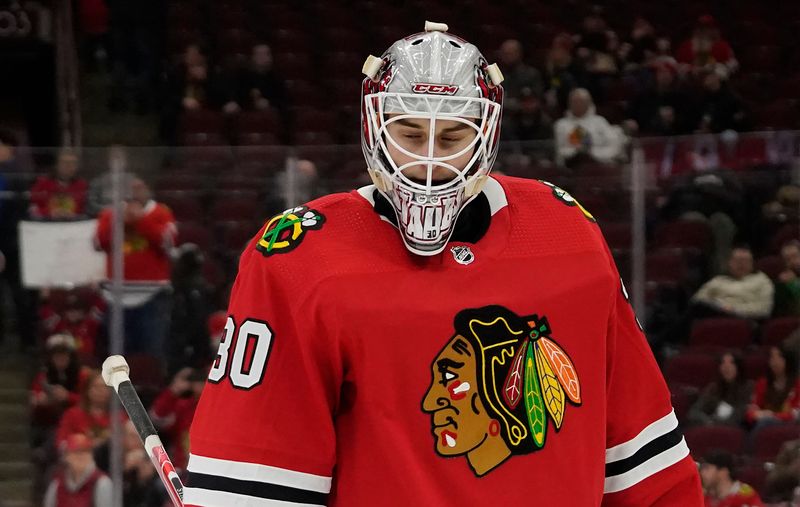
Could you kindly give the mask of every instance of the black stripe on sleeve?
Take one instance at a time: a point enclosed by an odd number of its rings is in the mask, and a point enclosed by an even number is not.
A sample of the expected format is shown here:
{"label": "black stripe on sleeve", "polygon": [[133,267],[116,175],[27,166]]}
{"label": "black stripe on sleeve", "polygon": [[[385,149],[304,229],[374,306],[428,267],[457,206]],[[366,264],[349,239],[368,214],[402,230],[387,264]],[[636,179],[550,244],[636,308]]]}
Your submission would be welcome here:
{"label": "black stripe on sleeve", "polygon": [[605,464],[605,476],[608,477],[616,476],[627,472],[656,456],[679,444],[682,439],[682,435],[679,429],[677,428],[654,439],[640,448],[635,454],[627,458]]}
{"label": "black stripe on sleeve", "polygon": [[327,502],[328,496],[327,494],[302,489],[262,482],[242,480],[193,472],[189,472],[188,479],[188,486],[194,488],[219,491],[267,499],[324,506]]}

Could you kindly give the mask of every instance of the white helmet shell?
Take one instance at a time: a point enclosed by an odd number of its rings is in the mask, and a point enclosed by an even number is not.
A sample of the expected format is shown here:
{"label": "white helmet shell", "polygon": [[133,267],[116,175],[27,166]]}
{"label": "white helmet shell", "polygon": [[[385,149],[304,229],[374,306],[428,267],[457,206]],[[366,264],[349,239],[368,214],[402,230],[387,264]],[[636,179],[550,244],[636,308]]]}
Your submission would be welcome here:
{"label": "white helmet shell", "polygon": [[[463,207],[479,193],[497,155],[503,94],[501,85],[502,75],[495,65],[489,66],[477,48],[461,38],[445,33],[446,25],[426,22],[427,32],[412,35],[394,43],[380,58],[369,56],[364,66],[365,78],[362,89],[362,146],[369,172],[378,190],[393,206],[403,241],[410,252],[426,256],[438,254],[444,249],[452,234],[454,225]],[[458,152],[441,155],[436,147],[436,120],[455,122],[468,126],[472,132],[471,142]],[[424,120],[430,129],[426,145],[412,151],[391,135],[388,128],[393,122]],[[405,173],[410,167],[428,169],[425,180],[411,178]],[[434,170],[439,174],[448,174],[446,178],[433,179]],[[395,161],[392,152],[402,154]],[[461,160],[463,167],[454,165],[456,160]],[[467,153],[470,161],[463,164]]]}

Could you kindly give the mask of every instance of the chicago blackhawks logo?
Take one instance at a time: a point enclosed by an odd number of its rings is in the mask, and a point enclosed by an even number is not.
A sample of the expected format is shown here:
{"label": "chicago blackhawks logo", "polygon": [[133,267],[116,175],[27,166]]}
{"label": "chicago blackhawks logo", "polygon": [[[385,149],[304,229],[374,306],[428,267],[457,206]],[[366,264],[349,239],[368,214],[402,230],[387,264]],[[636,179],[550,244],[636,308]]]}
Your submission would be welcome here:
{"label": "chicago blackhawks logo", "polygon": [[591,213],[587,210],[573,197],[566,191],[555,185],[546,181],[540,180],[540,182],[551,188],[555,197],[567,205],[573,207],[577,206],[588,220],[592,222],[596,222],[596,220]]}
{"label": "chicago blackhawks logo", "polygon": [[257,250],[266,256],[278,253],[288,253],[297,247],[302,241],[308,230],[317,230],[321,228],[325,220],[324,216],[320,212],[301,206],[286,211],[274,217],[267,222],[262,235],[256,246]]}
{"label": "chicago blackhawks logo", "polygon": [[581,403],[581,387],[575,367],[567,354],[553,339],[547,318],[536,315],[521,317],[501,306],[488,306],[483,308],[462,310],[455,316],[455,334],[440,352],[432,364],[432,381],[422,402],[422,410],[430,415],[437,454],[443,457],[466,456],[469,465],[477,476],[483,476],[514,455],[527,454],[545,447],[550,422],[557,433],[562,428],[568,403],[579,407]]}

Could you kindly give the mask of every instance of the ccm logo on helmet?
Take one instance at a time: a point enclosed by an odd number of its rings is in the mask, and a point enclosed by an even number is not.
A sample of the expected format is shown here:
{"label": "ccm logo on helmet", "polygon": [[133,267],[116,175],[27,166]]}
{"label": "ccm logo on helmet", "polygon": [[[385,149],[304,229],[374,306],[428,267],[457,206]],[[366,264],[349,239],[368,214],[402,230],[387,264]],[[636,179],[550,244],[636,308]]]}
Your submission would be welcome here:
{"label": "ccm logo on helmet", "polygon": [[417,83],[413,85],[412,89],[414,93],[424,93],[442,95],[454,95],[458,90],[460,86],[454,85],[435,84],[425,83]]}

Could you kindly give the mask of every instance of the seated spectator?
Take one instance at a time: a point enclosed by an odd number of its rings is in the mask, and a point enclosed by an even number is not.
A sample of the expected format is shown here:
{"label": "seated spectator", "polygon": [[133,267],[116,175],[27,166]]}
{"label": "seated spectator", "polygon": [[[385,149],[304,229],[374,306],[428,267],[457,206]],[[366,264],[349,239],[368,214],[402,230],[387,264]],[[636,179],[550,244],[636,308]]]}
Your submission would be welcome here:
{"label": "seated spectator", "polygon": [[548,110],[552,113],[564,111],[568,106],[569,93],[578,86],[584,72],[578,63],[573,60],[571,52],[572,44],[569,37],[559,36],[554,39],[553,44],[547,56],[545,74],[546,91],[545,96],[545,103]]}
{"label": "seated spectator", "polygon": [[189,368],[184,368],[175,374],[169,388],[165,389],[155,400],[150,410],[151,418],[162,435],[166,436],[169,442],[169,453],[176,468],[185,469],[188,462],[189,452],[189,431],[196,408],[205,383],[206,376],[202,371]]}
{"label": "seated spectator", "polygon": [[793,240],[783,245],[781,249],[781,254],[784,264],[784,270],[778,275],[778,282],[775,286],[775,308],[773,314],[776,316],[800,316],[800,242]]}
{"label": "seated spectator", "polygon": [[176,371],[182,366],[188,364],[197,364],[208,357],[208,339],[206,323],[211,310],[211,290],[202,273],[204,257],[196,245],[189,243],[185,243],[176,249],[172,273],[172,300],[171,321],[181,325],[170,326],[169,351],[170,366],[168,371]]}
{"label": "seated spectator", "polygon": [[704,388],[698,399],[691,408],[687,417],[690,424],[727,424],[737,426],[742,425],[752,394],[752,384],[745,378],[741,356],[732,352],[727,352],[720,357],[718,364],[718,375],[716,380]]}
{"label": "seated spectator", "polygon": [[[54,334],[46,340],[46,357],[44,365],[34,378],[31,387],[31,405],[33,426],[43,428],[49,428],[55,425],[64,411],[78,403],[80,396],[90,375],[89,370],[82,367],[77,355],[75,341],[72,336],[64,334]],[[43,442],[35,442],[35,446]]]}
{"label": "seated spectator", "polygon": [[654,78],[645,90],[633,100],[629,111],[631,119],[635,122],[629,129],[645,135],[668,136],[681,134],[687,132],[687,112],[688,96],[679,89],[677,73],[677,67],[668,61],[659,61],[652,66]]}
{"label": "seated spectator", "polygon": [[[287,105],[287,94],[285,82],[273,68],[273,56],[270,46],[264,43],[258,43],[253,46],[249,65],[239,76],[237,82],[235,103],[242,108],[249,110],[265,110],[271,107],[277,109],[285,118]],[[236,112],[230,100],[225,106],[225,112]]]}
{"label": "seated spectator", "polygon": [[183,64],[176,69],[176,73],[167,75],[163,96],[165,101],[162,112],[162,134],[167,140],[173,143],[176,139],[178,120],[183,111],[195,111],[205,109],[215,109],[221,107],[224,97],[223,85],[215,72],[211,71],[205,56],[195,51],[187,51]]}
{"label": "seated spectator", "polygon": [[70,219],[85,215],[88,182],[84,179],[77,176],[79,162],[77,156],[71,149],[65,149],[60,152],[54,174],[46,176],[39,176],[31,189],[31,203],[29,213],[32,218],[45,219]]}
{"label": "seated spectator", "polygon": [[606,119],[596,113],[592,98],[587,90],[579,88],[572,91],[569,98],[569,108],[564,117],[555,122],[555,137],[558,161],[562,164],[573,165],[588,159],[604,163],[611,163],[623,157],[624,153],[623,149],[625,140],[624,135],[619,127],[610,125]]}
{"label": "seated spectator", "polygon": [[544,109],[541,98],[535,94],[530,88],[522,88],[518,111],[512,114],[504,113],[503,126],[501,134],[504,138],[521,141],[536,140],[548,140],[553,138],[553,121]]}
{"label": "seated spectator", "polygon": [[785,442],[782,446],[775,460],[774,467],[766,476],[765,497],[768,501],[775,502],[788,502],[800,500],[800,439]]}
{"label": "seated spectator", "polygon": [[170,505],[170,501],[153,465],[143,448],[139,447],[126,452],[124,456],[123,491],[124,505],[133,507],[162,506]]}
{"label": "seated spectator", "polygon": [[677,49],[676,58],[687,70],[695,74],[705,71],[710,71],[722,79],[727,79],[739,66],[730,45],[721,35],[715,19],[709,15],[699,17],[691,38],[683,42]]}
{"label": "seated spectator", "polygon": [[658,39],[654,27],[646,18],[640,16],[634,19],[630,36],[620,47],[618,54],[620,61],[624,62],[626,71],[642,66],[647,65],[658,56],[659,52],[658,45]]}
{"label": "seated spectator", "polygon": [[576,36],[575,52],[577,57],[582,63],[588,74],[590,83],[596,83],[589,86],[593,93],[597,93],[601,87],[602,77],[618,73],[618,66],[615,56],[618,52],[619,46],[619,41],[615,32],[609,28],[600,11],[596,11],[584,17],[581,30]]}
{"label": "seated spectator", "polygon": [[734,458],[728,451],[715,451],[704,457],[700,466],[700,474],[705,494],[705,507],[764,507],[758,494],[750,485],[736,480],[736,469],[734,465]]}
{"label": "seated spectator", "polygon": [[518,40],[510,39],[503,42],[498,52],[501,67],[505,78],[503,82],[504,96],[504,115],[515,114],[520,111],[523,90],[528,89],[533,96],[540,97],[544,91],[544,86],[541,75],[538,70],[524,62],[522,45]]}
{"label": "seated spectator", "polygon": [[800,415],[800,377],[798,377],[798,357],[784,347],[770,347],[768,369],[765,377],[760,378],[756,383],[752,399],[746,415],[747,422],[755,426],[755,430],[771,424],[796,421]]}
{"label": "seated spectator", "polygon": [[[316,165],[312,161],[305,159],[300,159],[292,166],[288,166],[283,170],[275,174],[272,184],[268,191],[268,216],[310,201],[324,192],[320,187],[319,176]],[[293,168],[293,174],[289,173]]]}
{"label": "seated spectator", "polygon": [[[138,178],[132,180],[126,194],[124,209],[125,234],[124,239],[124,286],[123,303],[125,310],[125,350],[130,353],[139,352],[149,353],[157,357],[164,357],[166,336],[168,331],[170,299],[170,253],[174,245],[177,231],[174,217],[168,207],[155,201],[146,183]],[[111,258],[111,245],[113,210],[107,207],[99,216],[95,243],[98,250],[105,251],[108,255],[107,273],[110,279],[112,273]]]}
{"label": "seated spectator", "polygon": [[73,433],[64,439],[61,448],[64,469],[53,480],[48,487],[43,503],[44,507],[112,507],[112,483],[108,476],[97,468],[92,453],[92,442],[84,433]]}
{"label": "seated spectator", "polygon": [[58,333],[70,335],[74,339],[77,352],[79,357],[84,364],[90,365],[98,361],[98,341],[102,320],[106,310],[106,304],[96,291],[88,289],[74,289],[69,291],[57,290],[42,290],[42,299],[39,310],[40,323],[46,336]]}
{"label": "seated spectator", "polygon": [[727,130],[742,131],[747,129],[747,115],[743,102],[734,92],[728,82],[723,82],[715,72],[704,72],[700,77],[701,88],[698,99],[694,105],[695,117],[693,124],[694,131],[698,133],[719,133]]}
{"label": "seated spectator", "polygon": [[699,290],[692,296],[691,301],[695,307],[695,317],[723,316],[756,319],[762,319],[770,316],[773,305],[774,286],[768,276],[761,272],[755,272],[752,253],[749,247],[740,246],[732,250],[728,263],[728,273],[716,276],[701,286]]}
{"label": "seated spectator", "polygon": [[110,416],[109,412],[110,398],[110,391],[99,372],[93,370],[86,382],[78,404],[68,409],[64,414],[59,424],[56,435],[57,444],[61,445],[71,435],[78,433],[88,436],[93,446],[97,448],[104,445],[110,436]]}

